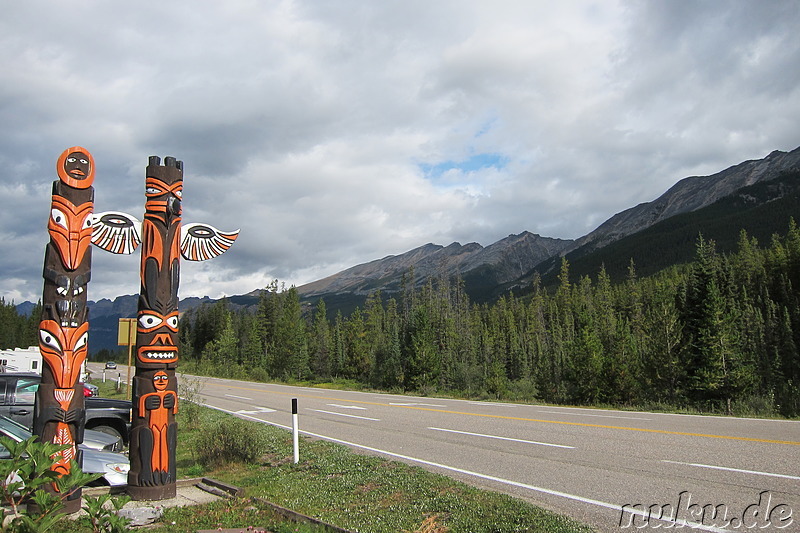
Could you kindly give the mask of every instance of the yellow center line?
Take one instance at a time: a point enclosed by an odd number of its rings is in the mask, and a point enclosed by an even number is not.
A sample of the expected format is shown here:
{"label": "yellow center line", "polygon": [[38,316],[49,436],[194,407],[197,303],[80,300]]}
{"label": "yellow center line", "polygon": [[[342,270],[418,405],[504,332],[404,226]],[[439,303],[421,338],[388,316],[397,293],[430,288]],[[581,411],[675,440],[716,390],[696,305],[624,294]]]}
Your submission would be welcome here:
{"label": "yellow center line", "polygon": [[410,406],[396,406],[412,409],[473,416],[482,417],[523,421],[587,427],[633,431],[662,434],[712,438],[753,442],[766,443],[796,445],[800,445],[800,442],[775,440],[746,437],[708,434],[641,428],[605,425],[585,423],[549,420],[526,418],[487,414],[461,412]]}
{"label": "yellow center line", "polygon": [[405,405],[394,405],[387,403],[373,402],[305,394],[273,391],[226,385],[231,388],[289,396],[329,400],[380,406],[401,408],[415,410],[489,418],[574,426],[621,430],[672,435],[699,437],[731,440],[775,444],[800,445],[800,441],[788,441],[736,436],[696,433],[643,428],[638,428],[574,422],[540,419],[507,416],[494,414],[473,413]]}

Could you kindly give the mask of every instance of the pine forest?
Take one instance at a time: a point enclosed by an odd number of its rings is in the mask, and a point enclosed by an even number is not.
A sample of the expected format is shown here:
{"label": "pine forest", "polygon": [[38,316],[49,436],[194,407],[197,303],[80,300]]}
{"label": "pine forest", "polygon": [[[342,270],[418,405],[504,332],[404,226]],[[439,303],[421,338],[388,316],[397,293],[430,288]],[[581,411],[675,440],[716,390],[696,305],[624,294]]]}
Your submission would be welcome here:
{"label": "pine forest", "polygon": [[[785,236],[774,235],[764,246],[742,231],[735,253],[718,253],[714,242],[698,235],[695,255],[691,263],[670,267],[652,276],[638,278],[632,262],[626,280],[614,284],[603,268],[595,275],[572,279],[567,259],[562,260],[556,285],[544,288],[537,277],[524,295],[507,295],[490,304],[471,304],[459,280],[431,279],[421,286],[405,283],[402,291],[387,298],[376,292],[348,316],[330,316],[322,299],[311,310],[303,306],[296,288],[279,288],[276,280],[262,294],[256,309],[231,310],[226,299],[185,311],[180,322],[182,372],[262,381],[325,382],[366,389],[475,398],[743,415],[800,417],[800,230],[792,220]],[[0,299],[0,347],[29,346],[37,344],[37,310],[28,317],[17,314],[14,305]]]}
{"label": "pine forest", "polygon": [[471,304],[459,280],[431,279],[420,288],[405,282],[401,292],[385,299],[377,292],[351,314],[329,318],[324,301],[305,311],[296,288],[279,288],[276,281],[263,292],[256,311],[231,311],[225,299],[186,312],[181,321],[181,365],[184,372],[256,380],[338,382],[369,389],[480,398],[727,414],[794,417],[800,414],[800,232],[793,220],[784,236],[775,235],[764,247],[742,230],[735,253],[718,253],[713,242],[698,235],[694,261],[639,279],[632,263],[626,280],[613,284],[603,268],[592,278],[571,279],[567,259],[562,260],[557,285],[545,288],[534,278],[532,290],[522,296],[508,295],[491,304]]}

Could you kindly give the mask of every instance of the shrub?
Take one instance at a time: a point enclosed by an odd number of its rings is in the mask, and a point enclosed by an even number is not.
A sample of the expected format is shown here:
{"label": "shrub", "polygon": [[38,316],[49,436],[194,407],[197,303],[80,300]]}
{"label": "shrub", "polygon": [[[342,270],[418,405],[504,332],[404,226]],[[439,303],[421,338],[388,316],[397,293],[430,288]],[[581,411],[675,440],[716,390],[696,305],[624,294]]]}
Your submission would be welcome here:
{"label": "shrub", "polygon": [[199,435],[195,443],[197,459],[202,464],[206,466],[217,466],[231,462],[254,463],[267,451],[267,443],[262,433],[251,424],[237,418],[226,418],[214,422]]}

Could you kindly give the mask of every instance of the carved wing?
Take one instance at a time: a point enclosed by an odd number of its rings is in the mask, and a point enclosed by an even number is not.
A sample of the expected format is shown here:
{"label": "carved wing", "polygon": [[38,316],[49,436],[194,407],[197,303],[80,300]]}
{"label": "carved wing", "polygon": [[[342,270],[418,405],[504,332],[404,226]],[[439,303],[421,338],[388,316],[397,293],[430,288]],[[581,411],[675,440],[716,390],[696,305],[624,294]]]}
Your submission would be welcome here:
{"label": "carved wing", "polygon": [[91,242],[102,249],[115,254],[130,254],[141,244],[141,222],[131,215],[125,213],[113,211],[94,213],[92,224],[93,228]]}
{"label": "carved wing", "polygon": [[220,255],[229,249],[237,238],[240,230],[236,230],[232,232],[223,232],[212,226],[207,224],[197,223],[184,224],[181,228],[181,249],[182,255],[185,259],[193,261],[201,261],[211,259]]}

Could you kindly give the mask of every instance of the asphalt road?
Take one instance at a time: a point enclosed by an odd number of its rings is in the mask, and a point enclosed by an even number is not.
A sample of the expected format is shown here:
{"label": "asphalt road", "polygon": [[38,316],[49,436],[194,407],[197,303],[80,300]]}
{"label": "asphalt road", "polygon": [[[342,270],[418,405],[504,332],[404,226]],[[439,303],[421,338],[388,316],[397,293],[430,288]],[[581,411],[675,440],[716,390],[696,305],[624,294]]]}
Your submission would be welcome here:
{"label": "asphalt road", "polygon": [[503,492],[575,518],[602,531],[697,528],[706,531],[800,531],[800,422],[650,413],[425,398],[242,382],[215,378],[191,378],[200,382],[200,395],[206,405],[245,418],[290,429],[292,424],[291,399],[297,397],[300,434],[339,442],[361,451],[415,464],[483,488]]}

